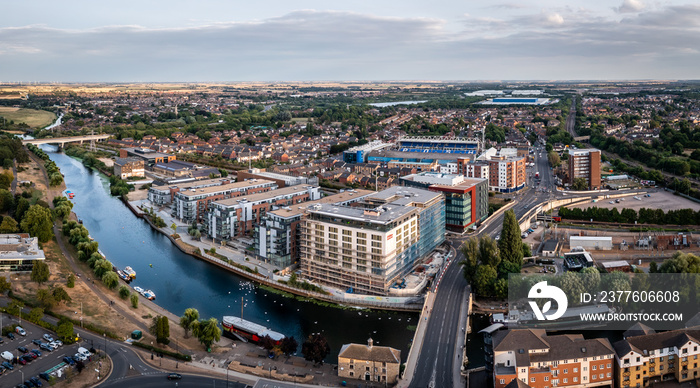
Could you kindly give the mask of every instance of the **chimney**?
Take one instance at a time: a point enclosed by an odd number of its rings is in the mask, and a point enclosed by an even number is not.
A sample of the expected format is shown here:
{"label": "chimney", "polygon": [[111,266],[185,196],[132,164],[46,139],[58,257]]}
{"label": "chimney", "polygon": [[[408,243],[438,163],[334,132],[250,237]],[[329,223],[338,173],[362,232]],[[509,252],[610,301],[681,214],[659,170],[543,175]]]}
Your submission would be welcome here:
{"label": "chimney", "polygon": [[368,340],[368,348],[371,349],[373,345],[373,341],[371,337]]}

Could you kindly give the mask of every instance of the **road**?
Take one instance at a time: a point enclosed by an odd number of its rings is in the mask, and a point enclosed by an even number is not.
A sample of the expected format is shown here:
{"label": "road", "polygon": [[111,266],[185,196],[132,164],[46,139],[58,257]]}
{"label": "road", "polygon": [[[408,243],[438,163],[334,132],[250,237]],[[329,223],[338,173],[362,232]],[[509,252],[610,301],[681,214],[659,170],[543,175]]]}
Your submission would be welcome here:
{"label": "road", "polygon": [[116,388],[121,387],[129,388],[133,387],[146,388],[155,387],[200,388],[205,388],[209,387],[214,388],[218,387],[223,388],[244,388],[248,385],[235,382],[228,382],[224,379],[201,376],[196,375],[182,374],[182,380],[166,380],[167,373],[159,372],[155,374],[114,381],[109,381],[100,385],[102,387]]}

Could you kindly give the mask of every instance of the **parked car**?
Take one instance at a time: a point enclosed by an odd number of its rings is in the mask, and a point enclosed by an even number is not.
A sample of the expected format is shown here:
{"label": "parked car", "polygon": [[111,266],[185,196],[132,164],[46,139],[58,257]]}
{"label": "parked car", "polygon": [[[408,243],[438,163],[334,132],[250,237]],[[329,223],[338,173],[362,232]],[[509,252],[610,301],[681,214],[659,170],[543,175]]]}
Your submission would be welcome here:
{"label": "parked car", "polygon": [[38,357],[38,355],[33,352],[29,352],[28,354],[27,352],[27,356],[29,356],[33,359],[39,358]]}
{"label": "parked car", "polygon": [[85,348],[83,347],[79,347],[77,352],[86,357],[89,357],[93,354]]}
{"label": "parked car", "polygon": [[48,351],[53,351],[53,349],[49,344],[43,343],[40,346],[41,349]]}
{"label": "parked car", "polygon": [[24,360],[28,363],[34,360],[34,359],[30,354],[26,354],[19,357],[19,358]]}
{"label": "parked car", "polygon": [[6,361],[1,364],[1,365],[7,369],[12,370],[14,369],[14,367],[10,362]]}
{"label": "parked car", "polygon": [[167,375],[167,379],[170,380],[179,380],[183,377],[180,374],[176,373],[171,373]]}
{"label": "parked car", "polygon": [[26,347],[22,346],[21,346],[16,349],[23,353],[28,353],[29,351]]}
{"label": "parked car", "polygon": [[25,385],[30,388],[34,388],[36,387],[34,383],[29,380],[28,380],[24,382]]}
{"label": "parked car", "polygon": [[54,342],[50,342],[52,343],[47,344],[51,349],[52,350],[56,350],[58,347],[58,345]]}
{"label": "parked car", "polygon": [[44,334],[43,337],[43,339],[50,343],[54,341],[53,337],[49,334]]}
{"label": "parked car", "polygon": [[64,358],[63,356],[63,361],[71,366],[73,366],[75,365],[75,361],[70,357],[69,356],[65,356]]}
{"label": "parked car", "polygon": [[31,381],[38,387],[42,387],[43,385],[43,384],[39,378],[35,376],[36,377],[31,377],[30,380]]}
{"label": "parked car", "polygon": [[26,336],[26,332],[22,327],[18,326],[15,329],[16,333],[22,336]]}
{"label": "parked car", "polygon": [[41,351],[38,350],[38,349],[35,349],[31,350],[31,352],[39,357],[42,355]]}
{"label": "parked car", "polygon": [[32,340],[32,342],[33,343],[38,346],[41,345],[42,341],[39,339],[36,339]]}
{"label": "parked car", "polygon": [[19,358],[15,359],[15,363],[18,363],[22,365],[26,365],[27,363],[27,361],[22,357],[17,357]]}
{"label": "parked car", "polygon": [[44,381],[49,381],[50,377],[47,373],[40,373],[38,376],[42,379],[46,380]]}
{"label": "parked car", "polygon": [[51,342],[55,344],[59,347],[63,345],[63,342],[61,340],[55,339],[57,340],[55,340]]}
{"label": "parked car", "polygon": [[14,334],[10,332],[11,333],[7,333],[7,337],[12,340],[16,339],[15,338]]}
{"label": "parked car", "polygon": [[14,358],[13,354],[7,351],[3,351],[5,352],[0,353],[0,357],[8,361],[12,361]]}
{"label": "parked car", "polygon": [[80,353],[76,353],[73,357],[74,360],[86,361],[88,357]]}

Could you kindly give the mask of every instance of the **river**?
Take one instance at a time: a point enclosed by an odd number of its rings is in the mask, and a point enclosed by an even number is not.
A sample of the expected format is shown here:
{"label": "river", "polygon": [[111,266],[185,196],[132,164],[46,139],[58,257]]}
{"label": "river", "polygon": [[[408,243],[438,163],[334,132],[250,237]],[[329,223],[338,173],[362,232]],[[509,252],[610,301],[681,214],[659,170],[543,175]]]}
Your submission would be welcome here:
{"label": "river", "polygon": [[368,104],[368,105],[376,107],[385,107],[399,105],[406,105],[419,104],[427,102],[427,100],[423,100],[421,101],[404,101],[392,102],[372,103]]}
{"label": "river", "polygon": [[64,115],[63,113],[59,113],[55,122],[48,126],[43,129],[49,130],[47,129],[52,129],[61,125],[62,123],[62,119]]}
{"label": "river", "polygon": [[265,291],[243,278],[181,252],[162,234],[153,230],[146,222],[138,218],[119,200],[109,195],[109,183],[105,177],[84,167],[81,162],[62,153],[55,152],[55,147],[41,146],[64,173],[67,189],[75,193],[73,212],[77,214],[108,259],[117,267],[131,266],[137,274],[131,285],[153,290],[157,296],[156,303],[177,315],[183,315],[185,308],[196,308],[202,318],[214,317],[220,320],[225,315],[241,316],[241,297],[244,301],[243,318],[262,324],[287,336],[294,336],[299,344],[298,355],[305,338],[312,333],[322,333],[328,340],[332,352],[325,361],[335,363],[342,343],[365,343],[371,335],[376,345],[390,346],[401,350],[405,361],[414,332],[408,327],[416,324],[419,315],[410,313],[372,312],[322,306],[285,297]]}

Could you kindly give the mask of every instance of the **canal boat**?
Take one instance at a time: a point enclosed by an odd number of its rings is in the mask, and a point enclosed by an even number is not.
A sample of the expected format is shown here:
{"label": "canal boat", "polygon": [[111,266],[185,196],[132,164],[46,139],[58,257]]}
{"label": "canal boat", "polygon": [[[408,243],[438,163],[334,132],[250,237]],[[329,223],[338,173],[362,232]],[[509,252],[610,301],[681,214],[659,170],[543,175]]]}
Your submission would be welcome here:
{"label": "canal boat", "polygon": [[66,196],[70,199],[73,199],[75,194],[68,190],[65,191]]}
{"label": "canal boat", "polygon": [[279,345],[285,336],[268,328],[250,321],[245,320],[241,318],[233,316],[224,316],[222,322],[224,334],[232,338],[257,343],[261,341],[265,336],[269,336],[274,341],[275,345]]}
{"label": "canal boat", "polygon": [[132,279],[134,279],[136,275],[136,272],[129,266],[128,266],[122,271],[126,274]]}
{"label": "canal boat", "polygon": [[155,293],[151,290],[145,290],[142,295],[148,299],[151,300],[155,300],[156,298],[156,297]]}

